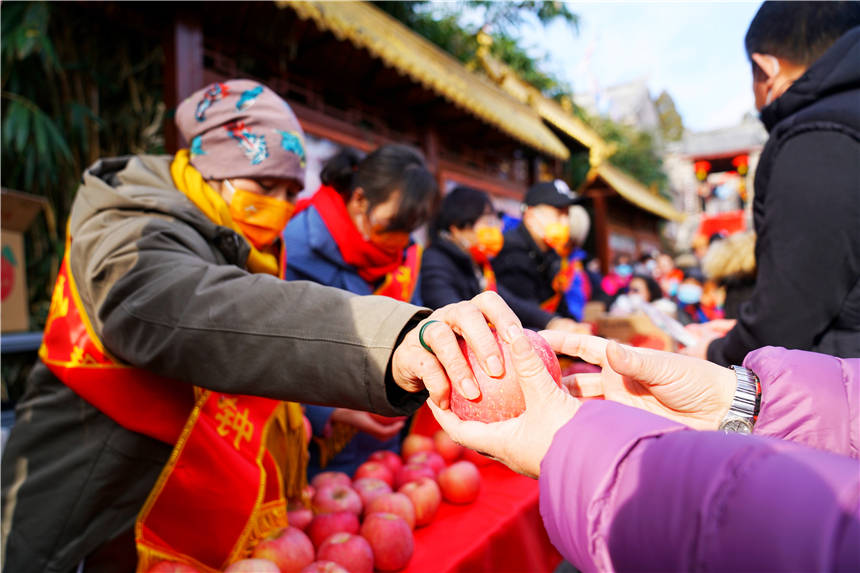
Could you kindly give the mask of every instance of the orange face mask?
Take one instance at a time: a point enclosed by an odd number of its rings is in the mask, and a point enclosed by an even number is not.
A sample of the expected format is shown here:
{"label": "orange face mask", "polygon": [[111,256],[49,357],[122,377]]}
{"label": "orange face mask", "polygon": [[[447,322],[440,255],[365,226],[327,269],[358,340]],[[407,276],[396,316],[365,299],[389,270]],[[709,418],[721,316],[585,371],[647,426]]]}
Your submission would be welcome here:
{"label": "orange face mask", "polygon": [[477,237],[477,244],[470,246],[470,253],[472,257],[476,262],[481,264],[496,256],[502,249],[504,242],[503,234],[499,228],[490,226],[477,226],[475,230]]}
{"label": "orange face mask", "polygon": [[569,225],[559,222],[554,222],[545,226],[544,231],[544,241],[547,245],[561,255],[567,247],[570,237]]}
{"label": "orange face mask", "polygon": [[390,253],[400,253],[410,244],[410,235],[408,232],[394,231],[378,232],[372,231],[370,235],[369,241],[380,249]]}
{"label": "orange face mask", "polygon": [[241,189],[235,189],[229,181],[223,181],[233,192],[229,205],[231,217],[251,244],[258,250],[266,248],[274,242],[283,230],[295,210],[295,206],[289,202]]}

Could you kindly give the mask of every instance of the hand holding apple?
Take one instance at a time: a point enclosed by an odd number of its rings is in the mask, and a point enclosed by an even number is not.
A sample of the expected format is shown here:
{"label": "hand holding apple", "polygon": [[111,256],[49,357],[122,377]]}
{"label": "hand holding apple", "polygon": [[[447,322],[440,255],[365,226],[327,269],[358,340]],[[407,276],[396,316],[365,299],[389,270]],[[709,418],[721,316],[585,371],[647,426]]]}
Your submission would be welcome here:
{"label": "hand holding apple", "polygon": [[531,344],[525,332],[516,338],[511,346],[511,363],[524,398],[525,411],[517,417],[493,423],[462,420],[452,411],[442,409],[436,404],[429,402],[430,407],[443,429],[457,442],[470,448],[487,453],[522,474],[534,477],[539,475],[540,463],[547,451],[556,432],[574,416],[581,402],[563,390],[547,369],[543,361]]}
{"label": "hand holding apple", "polygon": [[[497,293],[486,290],[469,301],[455,303],[436,310],[406,335],[402,343],[395,350],[391,360],[393,380],[404,390],[416,392],[426,388],[429,392],[431,400],[443,409],[448,409],[450,391],[452,387],[467,398],[477,398],[479,394],[474,377],[458,345],[456,335],[462,336],[473,349],[479,362],[485,370],[495,376],[501,376],[504,372],[501,354],[490,329],[488,321],[495,325],[505,340],[509,341],[522,331],[521,323]],[[419,342],[419,330],[431,320],[437,321],[428,325],[423,334],[423,339],[433,351],[429,353]]]}

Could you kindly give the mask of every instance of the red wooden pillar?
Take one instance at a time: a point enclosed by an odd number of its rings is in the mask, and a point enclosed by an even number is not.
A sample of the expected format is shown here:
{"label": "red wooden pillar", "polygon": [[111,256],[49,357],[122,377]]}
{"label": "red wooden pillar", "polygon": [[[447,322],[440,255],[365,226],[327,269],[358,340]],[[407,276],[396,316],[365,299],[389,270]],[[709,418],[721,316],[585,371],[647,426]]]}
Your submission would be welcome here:
{"label": "red wooden pillar", "polygon": [[440,165],[439,156],[439,144],[437,132],[430,127],[425,133],[424,142],[424,151],[426,163],[428,170],[435,175],[440,194],[444,197],[445,191],[445,179],[443,171]]}
{"label": "red wooden pillar", "polygon": [[176,106],[186,97],[203,86],[203,73],[204,67],[202,27],[198,17],[192,14],[179,12],[174,14],[172,22],[168,25],[164,41],[165,64],[164,69],[164,101],[167,109],[165,129],[165,148],[168,153],[173,153],[181,147],[187,145],[175,127],[174,118]]}
{"label": "red wooden pillar", "polygon": [[593,200],[594,214],[594,221],[595,243],[596,248],[601,267],[601,273],[604,275],[608,274],[610,266],[609,231],[607,217],[607,199],[605,190],[601,189],[595,189],[590,194]]}

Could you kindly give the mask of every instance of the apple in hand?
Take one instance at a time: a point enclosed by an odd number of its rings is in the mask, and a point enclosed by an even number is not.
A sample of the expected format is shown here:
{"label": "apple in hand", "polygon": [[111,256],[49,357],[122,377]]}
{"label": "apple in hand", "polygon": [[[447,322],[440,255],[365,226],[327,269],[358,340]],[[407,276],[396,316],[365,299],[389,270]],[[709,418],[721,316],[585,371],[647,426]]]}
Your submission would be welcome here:
{"label": "apple in hand", "polygon": [[272,561],[283,572],[297,572],[314,560],[314,548],[308,536],[297,527],[287,527],[257,544],[251,556],[256,559],[262,559]]}
{"label": "apple in hand", "polygon": [[[474,374],[481,393],[477,400],[468,400],[452,388],[451,392],[450,409],[462,420],[474,420],[487,423],[500,421],[518,416],[525,410],[525,400],[512,363],[510,345],[499,340],[498,334],[494,332],[503,355],[505,374],[500,378],[490,377],[481,367],[473,352],[466,344],[465,340],[459,339],[461,349]],[[561,381],[561,369],[557,358],[548,343],[539,334],[525,329],[524,333],[544,363],[556,384],[563,388]]]}
{"label": "apple in hand", "polygon": [[406,416],[397,416],[393,417],[385,416],[373,413],[370,413],[371,418],[383,425],[391,425],[406,419]]}
{"label": "apple in hand", "polygon": [[471,503],[476,499],[479,492],[481,479],[479,471],[475,465],[467,461],[460,461],[453,464],[441,472],[438,477],[438,482],[444,499],[452,503],[459,504]]}
{"label": "apple in hand", "polygon": [[442,500],[440,488],[435,480],[424,476],[416,481],[410,482],[402,486],[398,491],[411,499],[415,510],[415,526],[420,527],[429,524],[435,516],[438,510]]}
{"label": "apple in hand", "polygon": [[395,453],[389,450],[381,450],[373,453],[369,456],[368,461],[373,461],[383,463],[392,473],[392,475],[396,475],[397,471],[402,467],[403,463],[400,457]]}
{"label": "apple in hand", "polygon": [[[223,573],[281,573],[282,571],[278,565],[267,559],[252,558],[250,559],[243,559],[235,562],[225,569]],[[301,571],[301,569],[284,569],[283,571]]]}
{"label": "apple in hand", "polygon": [[374,513],[392,513],[401,517],[405,520],[410,527],[410,529],[414,529],[416,519],[414,506],[410,498],[406,495],[402,493],[390,493],[379,497],[372,502],[366,511],[367,515]]}
{"label": "apple in hand", "polygon": [[329,484],[321,487],[317,490],[313,498],[312,503],[314,510],[316,514],[344,511],[350,511],[358,515],[362,512],[362,502],[357,492],[348,486],[333,484]]}
{"label": "apple in hand", "polygon": [[390,513],[372,513],[367,516],[361,528],[361,536],[368,540],[373,552],[375,568],[380,571],[397,571],[404,568],[408,563],[414,551],[414,541],[412,532],[405,520],[398,516]]}
{"label": "apple in hand", "polygon": [[318,560],[335,562],[346,569],[351,573],[373,573],[373,553],[369,542],[361,536],[347,533],[338,533],[328,538],[319,548],[318,555]]}
{"label": "apple in hand", "polygon": [[409,434],[403,441],[401,448],[401,455],[403,460],[407,460],[411,455],[421,451],[433,451],[434,447],[432,438],[418,434]]}
{"label": "apple in hand", "polygon": [[335,534],[343,532],[350,533],[358,533],[360,526],[358,516],[352,512],[346,511],[332,513],[322,514],[316,516],[308,527],[308,534],[314,547],[319,548],[327,538]]}

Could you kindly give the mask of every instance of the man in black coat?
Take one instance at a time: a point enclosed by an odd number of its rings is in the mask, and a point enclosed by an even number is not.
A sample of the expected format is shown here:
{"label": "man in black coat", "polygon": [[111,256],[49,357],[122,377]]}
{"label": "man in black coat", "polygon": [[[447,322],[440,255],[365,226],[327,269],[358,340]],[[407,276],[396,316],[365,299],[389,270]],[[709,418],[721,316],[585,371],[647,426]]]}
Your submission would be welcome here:
{"label": "man in black coat", "polygon": [[540,329],[552,328],[578,332],[582,329],[568,314],[563,294],[559,295],[553,287],[553,282],[561,267],[561,258],[557,251],[563,251],[569,241],[568,209],[577,200],[562,181],[537,183],[527,191],[524,201],[523,219],[518,225],[504,234],[504,247],[493,261],[493,268],[500,288],[500,293],[527,328]]}
{"label": "man in black coat", "polygon": [[757,167],[753,208],[756,238],[757,281],[751,300],[742,305],[736,325],[722,339],[706,329],[699,343],[686,351],[723,365],[741,364],[748,351],[767,345],[809,350],[844,357],[860,357],[860,2],[765,2],[751,23],[746,38],[746,48],[751,61],[756,105],[770,136]]}

